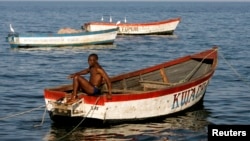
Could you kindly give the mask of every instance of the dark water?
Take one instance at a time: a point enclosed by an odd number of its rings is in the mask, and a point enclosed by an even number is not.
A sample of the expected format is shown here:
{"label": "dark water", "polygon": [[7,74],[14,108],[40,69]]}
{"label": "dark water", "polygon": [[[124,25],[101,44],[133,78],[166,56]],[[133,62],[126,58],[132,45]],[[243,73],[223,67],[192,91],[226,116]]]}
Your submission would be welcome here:
{"label": "dark water", "polygon": [[[39,140],[50,141],[62,138],[77,125],[55,125],[46,113],[43,121],[44,107],[43,88],[72,82],[66,77],[72,73],[88,66],[86,61],[88,54],[95,53],[99,55],[101,63],[110,76],[148,66],[185,55],[207,49],[218,44],[220,57],[218,67],[208,87],[203,106],[198,109],[158,121],[143,123],[124,124],[105,127],[86,127],[80,126],[62,140],[168,140],[173,141],[185,140],[196,141],[207,140],[207,124],[250,124],[250,114],[249,105],[250,95],[249,91],[250,69],[250,8],[250,3],[220,3],[166,2],[0,2],[0,96],[0,139],[6,141],[15,140]],[[118,36],[114,45],[102,46],[91,46],[74,48],[15,49],[11,49],[5,39],[9,31],[9,23],[18,32],[56,32],[63,27],[79,28],[84,22],[99,21],[103,15],[105,20],[109,20],[111,14],[113,21],[124,20],[125,15],[128,22],[137,22],[158,20],[177,17],[183,18],[173,36]],[[34,127],[43,122],[42,126]]]}

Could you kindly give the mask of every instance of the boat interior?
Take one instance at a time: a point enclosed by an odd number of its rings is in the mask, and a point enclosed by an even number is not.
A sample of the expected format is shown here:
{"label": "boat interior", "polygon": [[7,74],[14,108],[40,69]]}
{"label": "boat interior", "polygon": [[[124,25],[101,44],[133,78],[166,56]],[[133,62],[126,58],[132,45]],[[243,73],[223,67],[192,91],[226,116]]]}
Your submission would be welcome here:
{"label": "boat interior", "polygon": [[[121,79],[113,81],[111,77],[112,85],[112,93],[114,94],[131,93],[139,93],[156,90],[167,88],[169,87],[173,87],[180,84],[195,80],[203,76],[210,71],[211,71],[212,67],[213,61],[212,59],[200,59],[202,58],[197,59],[193,58],[185,62],[166,67],[160,68],[150,72],[141,74],[139,73],[135,75],[130,77],[130,75],[126,75],[126,77],[120,77]],[[70,84],[71,85],[67,85],[55,88],[51,88],[50,90],[63,91],[68,93],[72,93],[72,85]],[[101,91],[102,93],[106,93],[108,92],[106,84],[101,85]],[[85,92],[79,91],[79,93],[83,93]]]}
{"label": "boat interior", "polygon": [[[161,68],[151,72],[137,75],[137,76],[125,78],[122,79],[117,81],[112,81],[112,93],[140,93],[144,91],[151,91],[161,89],[163,89],[167,87],[172,87],[179,84],[194,80],[203,76],[207,73],[212,69],[212,62],[214,60],[209,59],[205,60],[199,59],[191,59],[191,60],[165,68]],[[107,92],[107,88],[105,84],[104,84],[101,90],[104,92]]]}

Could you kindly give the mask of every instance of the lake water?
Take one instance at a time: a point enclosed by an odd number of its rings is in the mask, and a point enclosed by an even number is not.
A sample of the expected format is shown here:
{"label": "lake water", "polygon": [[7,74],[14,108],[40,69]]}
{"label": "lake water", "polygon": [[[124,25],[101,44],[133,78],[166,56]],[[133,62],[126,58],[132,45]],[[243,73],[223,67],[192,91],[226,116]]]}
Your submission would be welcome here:
{"label": "lake water", "polygon": [[[198,141],[207,140],[207,124],[250,124],[250,92],[250,61],[250,3],[210,2],[0,2],[0,92],[1,96],[0,101],[0,139],[6,141],[18,140],[53,141],[61,138],[73,130],[70,134],[61,140],[140,140]],[[56,125],[50,119],[48,114],[44,115],[44,107],[43,88],[72,82],[66,77],[71,73],[78,71],[88,66],[86,57],[91,53],[97,53],[101,64],[111,76],[149,66],[168,60],[208,49],[214,45],[219,46],[219,62],[218,67],[208,87],[202,107],[159,121],[154,121],[143,123],[127,123],[106,127],[87,127],[81,126],[75,129],[76,125]],[[172,36],[118,36],[113,45],[90,46],[75,48],[68,47],[63,48],[23,49],[11,49],[5,38],[9,31],[9,24],[11,23],[16,32],[22,33],[26,32],[47,33],[56,32],[62,27],[80,28],[83,23],[91,21],[99,21],[102,16],[108,21],[110,16],[115,21],[127,19],[127,22],[135,22],[154,21],[171,18],[182,17],[181,22]],[[36,127],[38,125],[43,121],[42,126]]]}

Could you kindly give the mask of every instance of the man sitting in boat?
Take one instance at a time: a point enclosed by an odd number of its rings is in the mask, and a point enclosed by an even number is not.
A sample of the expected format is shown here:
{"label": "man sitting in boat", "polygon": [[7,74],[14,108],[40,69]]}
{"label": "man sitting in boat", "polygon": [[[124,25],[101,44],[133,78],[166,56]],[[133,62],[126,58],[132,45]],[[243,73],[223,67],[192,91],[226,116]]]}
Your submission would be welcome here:
{"label": "man sitting in boat", "polygon": [[[69,103],[70,103],[76,100],[77,98],[77,91],[80,89],[84,91],[86,93],[90,95],[97,95],[101,93],[100,89],[98,88],[102,85],[103,79],[106,83],[108,88],[108,92],[107,97],[109,100],[111,97],[111,84],[109,76],[107,74],[103,68],[99,65],[98,60],[98,55],[96,54],[90,54],[88,58],[88,60],[89,68],[83,70],[69,75],[70,76],[68,77],[73,79],[73,92],[70,99],[66,102]],[[90,73],[90,76],[89,81],[82,76],[80,75],[84,75],[87,74]]]}

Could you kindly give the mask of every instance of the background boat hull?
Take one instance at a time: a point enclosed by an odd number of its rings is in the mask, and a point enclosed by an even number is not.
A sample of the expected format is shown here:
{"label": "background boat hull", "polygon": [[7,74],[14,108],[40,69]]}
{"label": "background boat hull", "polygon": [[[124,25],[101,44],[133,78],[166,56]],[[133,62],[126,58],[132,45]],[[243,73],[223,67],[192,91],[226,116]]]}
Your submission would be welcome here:
{"label": "background boat hull", "polygon": [[118,34],[121,35],[163,35],[172,35],[177,27],[180,21],[180,18],[176,18],[178,19],[173,19],[164,21],[148,23],[134,23],[136,24],[128,23],[123,23],[116,25],[117,24],[112,23],[102,22],[92,22],[84,24],[84,26],[83,26],[86,31],[95,31],[108,29],[117,27],[118,25],[119,29]]}
{"label": "background boat hull", "polygon": [[93,45],[108,44],[113,44],[115,39],[117,35],[117,28],[112,28],[114,29],[102,30],[104,31],[87,32],[71,34],[51,34],[53,35],[45,34],[16,34],[9,34],[7,39],[9,43],[12,48],[21,48],[42,47],[54,47],[75,46]]}

